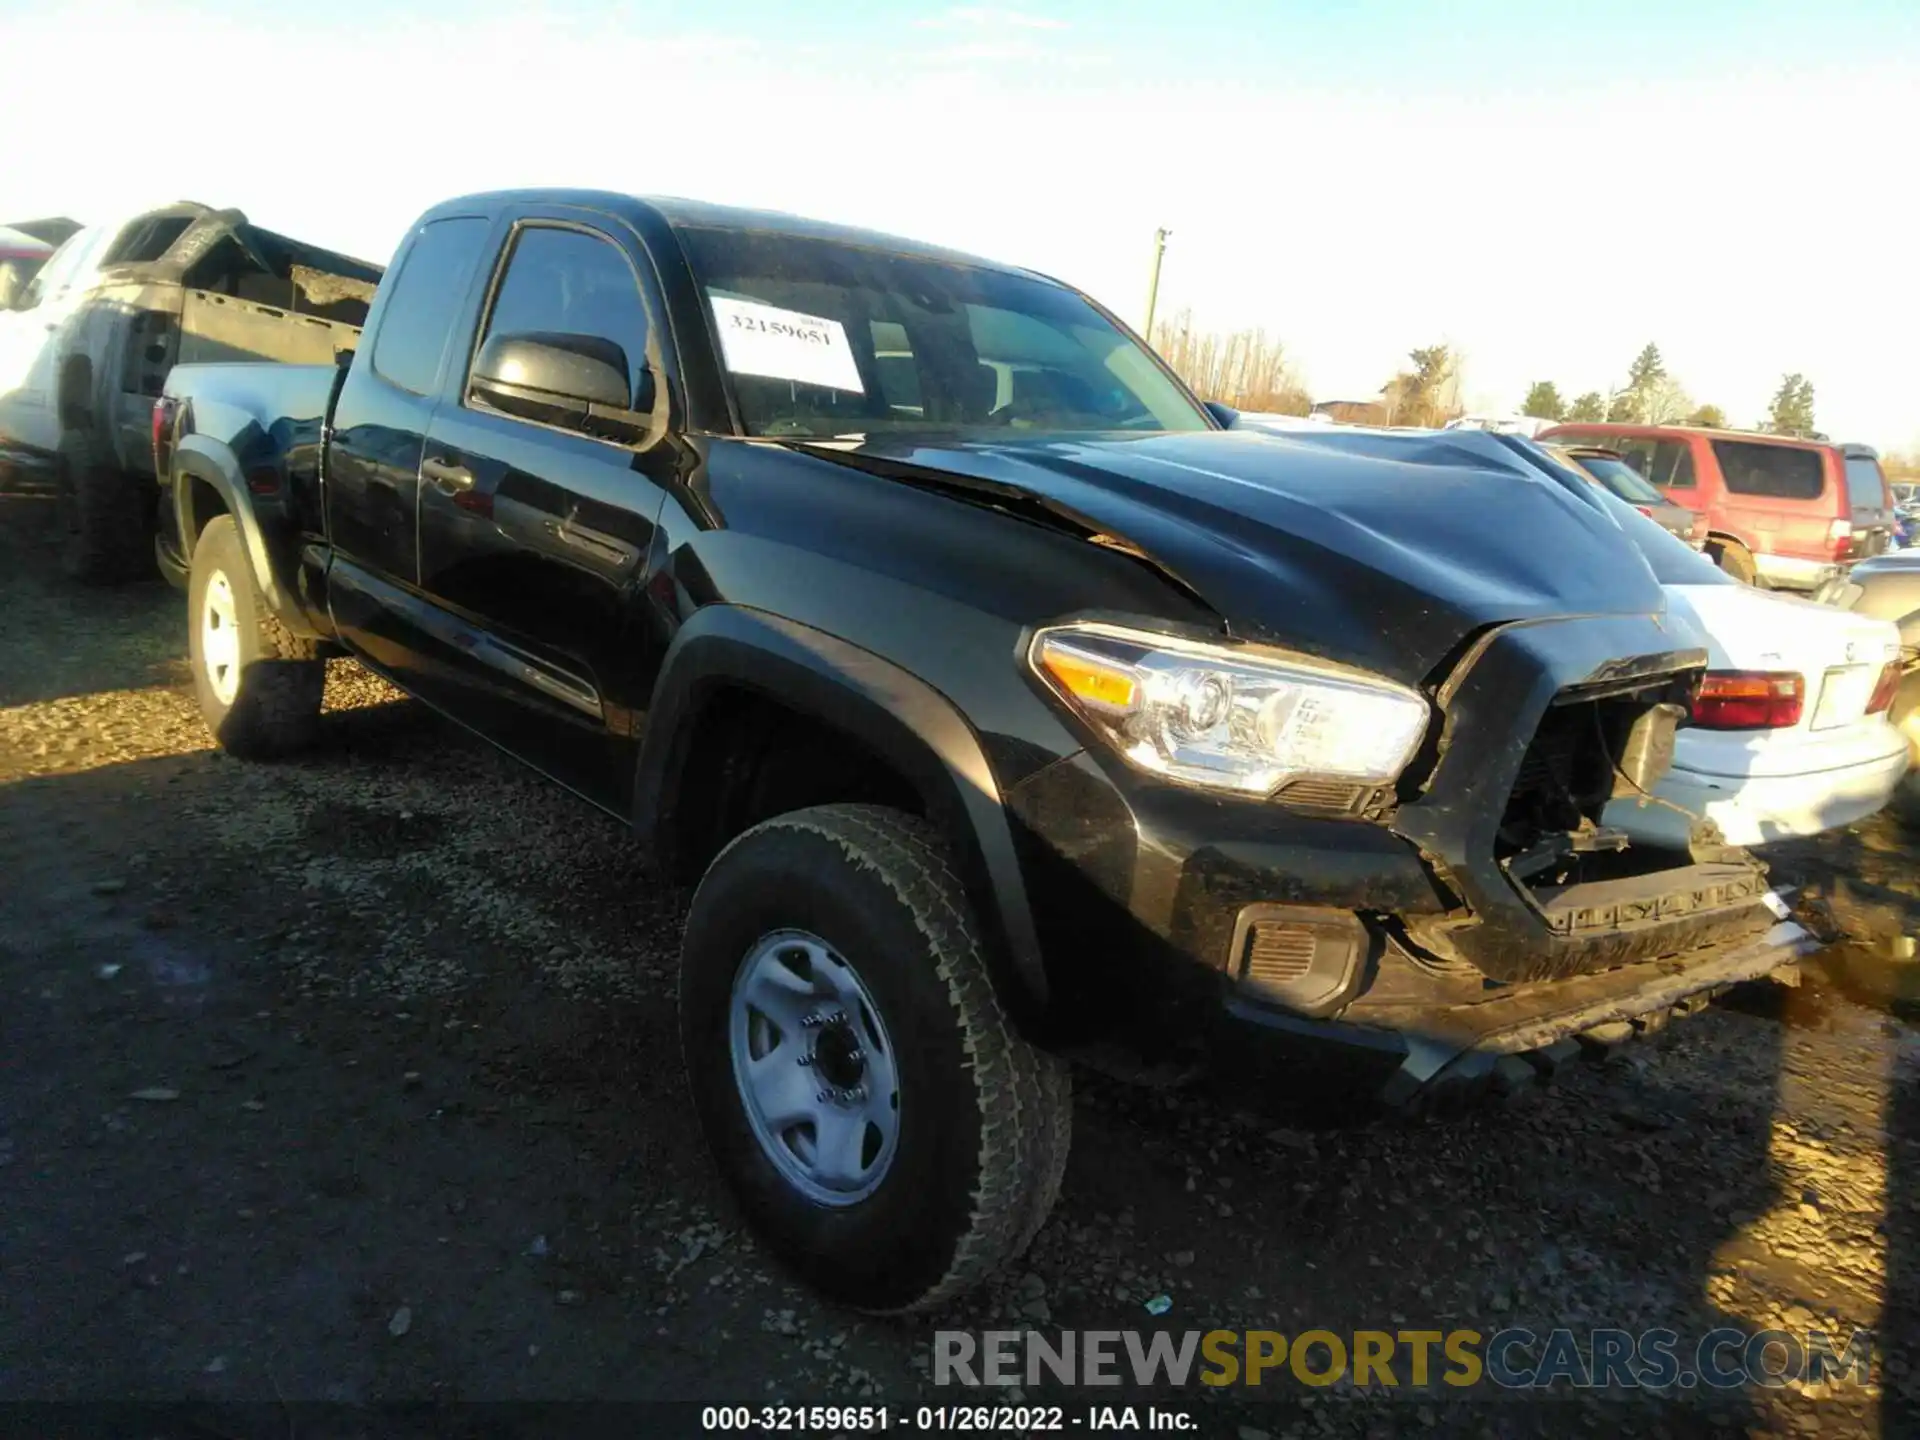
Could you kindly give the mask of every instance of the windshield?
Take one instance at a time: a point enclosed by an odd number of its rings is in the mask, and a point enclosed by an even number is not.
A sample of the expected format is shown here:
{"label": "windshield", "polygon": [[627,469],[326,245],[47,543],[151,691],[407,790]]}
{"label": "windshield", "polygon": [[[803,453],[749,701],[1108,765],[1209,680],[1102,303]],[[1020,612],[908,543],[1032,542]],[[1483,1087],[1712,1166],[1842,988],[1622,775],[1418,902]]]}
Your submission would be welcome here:
{"label": "windshield", "polygon": [[1573,462],[1592,475],[1617,496],[1634,505],[1663,505],[1667,503],[1665,496],[1623,460],[1615,456],[1573,455]]}
{"label": "windshield", "polygon": [[710,308],[727,380],[748,434],[760,436],[832,437],[891,431],[1002,429],[1041,432],[1205,430],[1210,420],[1152,356],[1070,288],[1014,273],[899,254],[839,242],[752,231],[684,226],[678,232]]}

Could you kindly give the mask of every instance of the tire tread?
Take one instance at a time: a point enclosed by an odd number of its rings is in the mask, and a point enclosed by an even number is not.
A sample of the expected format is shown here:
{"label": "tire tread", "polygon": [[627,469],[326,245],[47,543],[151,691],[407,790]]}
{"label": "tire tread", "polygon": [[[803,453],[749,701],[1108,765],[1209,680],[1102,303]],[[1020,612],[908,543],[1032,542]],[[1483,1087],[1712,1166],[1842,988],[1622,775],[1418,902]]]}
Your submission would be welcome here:
{"label": "tire tread", "polygon": [[1032,1046],[1015,1031],[996,994],[963,885],[933,827],[912,815],[878,805],[832,804],[775,817],[735,838],[727,850],[758,834],[779,828],[810,831],[838,846],[851,862],[876,877],[910,914],[933,955],[970,1058],[981,1128],[977,1177],[965,1233],[959,1237],[947,1272],[918,1297],[880,1313],[904,1314],[934,1308],[978,1284],[1023,1253],[1040,1230],[1059,1193],[1071,1139],[1071,1078],[1067,1063]]}
{"label": "tire tread", "polygon": [[[317,736],[327,668],[317,641],[298,635],[269,612],[253,578],[234,520],[223,514],[209,521],[195,546],[196,571],[215,557],[232,585],[247,587],[246,608],[253,622],[238,694],[222,715],[208,711],[207,720],[222,748],[245,759],[269,759],[291,754],[309,746]],[[199,589],[189,582],[189,627],[198,625]],[[203,710],[218,703],[203,695]]]}
{"label": "tire tread", "polygon": [[62,437],[58,462],[65,472],[61,483],[70,488],[75,530],[66,537],[62,563],[68,577],[83,584],[110,585],[137,579],[154,569],[145,482],[121,470],[108,449],[88,430],[70,430]]}

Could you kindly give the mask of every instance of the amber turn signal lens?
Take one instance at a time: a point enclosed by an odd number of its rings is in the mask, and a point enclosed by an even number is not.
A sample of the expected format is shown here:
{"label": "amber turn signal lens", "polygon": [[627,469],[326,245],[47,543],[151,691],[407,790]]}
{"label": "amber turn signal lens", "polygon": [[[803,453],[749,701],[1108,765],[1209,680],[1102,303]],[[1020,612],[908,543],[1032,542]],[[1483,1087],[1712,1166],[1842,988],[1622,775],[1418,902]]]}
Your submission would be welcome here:
{"label": "amber turn signal lens", "polygon": [[1131,674],[1121,669],[1102,665],[1082,654],[1057,647],[1045,647],[1041,655],[1042,664],[1067,693],[1082,702],[1118,709],[1126,709],[1134,704],[1137,683]]}

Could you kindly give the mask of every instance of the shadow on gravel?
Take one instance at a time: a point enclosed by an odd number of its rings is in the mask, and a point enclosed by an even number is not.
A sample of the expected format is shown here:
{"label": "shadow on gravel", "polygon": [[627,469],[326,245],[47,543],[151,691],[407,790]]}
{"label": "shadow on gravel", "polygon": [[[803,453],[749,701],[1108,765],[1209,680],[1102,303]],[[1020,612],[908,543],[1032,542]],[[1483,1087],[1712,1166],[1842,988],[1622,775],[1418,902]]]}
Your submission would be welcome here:
{"label": "shadow on gravel", "polygon": [[[1827,982],[1853,1002],[1884,1013],[1909,1033],[1920,1020],[1920,959],[1912,955],[1912,940],[1920,931],[1920,857],[1915,833],[1888,813],[1862,826],[1777,847],[1770,854],[1779,873],[1824,896],[1861,940],[1830,949],[1822,966]],[[1909,1057],[1912,1047],[1895,1044],[1888,1065],[1884,1119],[1886,1167],[1886,1253],[1883,1302],[1876,1342],[1876,1372],[1884,1387],[1879,1429],[1888,1437],[1920,1434],[1920,1398],[1913,1387],[1920,1367],[1920,1238],[1911,1219],[1920,1213],[1920,1072]],[[1889,1361],[1905,1373],[1889,1374]]]}
{"label": "shadow on gravel", "polygon": [[1887,1437],[1920,1434],[1920,1406],[1911,1390],[1913,1367],[1920,1366],[1920,1352],[1914,1345],[1920,1337],[1920,1254],[1916,1254],[1913,1217],[1920,1214],[1920,1083],[1913,1066],[1896,1057],[1891,1066],[1886,1112],[1888,1166],[1886,1204],[1889,1218],[1898,1217],[1900,1223],[1890,1224],[1885,1284],[1886,1296],[1879,1327],[1882,1380],[1888,1357],[1898,1357],[1907,1370],[1898,1391],[1888,1383],[1881,1416],[1881,1433]]}
{"label": "shadow on gravel", "polygon": [[184,681],[184,609],[178,596],[157,576],[123,587],[90,589],[70,583],[59,572],[52,489],[45,479],[0,462],[0,658],[0,709]]}

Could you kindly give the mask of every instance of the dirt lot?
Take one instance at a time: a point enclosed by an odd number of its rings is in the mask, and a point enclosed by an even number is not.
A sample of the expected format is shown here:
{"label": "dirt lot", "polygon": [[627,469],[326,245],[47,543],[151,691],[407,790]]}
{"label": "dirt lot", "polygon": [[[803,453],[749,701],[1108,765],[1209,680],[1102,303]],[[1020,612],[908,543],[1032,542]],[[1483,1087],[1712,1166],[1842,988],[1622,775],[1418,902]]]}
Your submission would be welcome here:
{"label": "dirt lot", "polygon": [[[1065,1199],[1026,1263],[1003,1284],[938,1317],[874,1322],[815,1303],[742,1235],[704,1158],[681,1082],[669,1002],[685,895],[659,884],[619,829],[343,662],[330,679],[327,744],[299,764],[248,768],[212,752],[184,680],[182,602],[159,584],[105,595],[73,591],[55,577],[45,496],[16,475],[0,496],[0,1400],[263,1402],[267,1410],[194,1409],[202,1435],[322,1433],[306,1402],[335,1401],[380,1435],[492,1423],[492,1433],[565,1433],[549,1414],[440,1408],[425,1420],[354,1408],[401,1401],[953,1401],[926,1382],[934,1329],[1531,1328],[1876,1330],[1873,1386],[1618,1398],[1288,1389],[1266,1405],[1191,1391],[1158,1397],[1212,1434],[1569,1433],[1914,1433],[1920,1402],[1919,1032],[1828,980],[1722,1003],[1512,1106],[1445,1122],[1310,1129],[1083,1075]],[[1879,823],[1792,856],[1806,875],[1842,868],[1916,891],[1912,852]],[[81,1411],[0,1410],[20,1433],[59,1434]],[[669,1411],[630,1411],[625,1434],[665,1433]]]}

